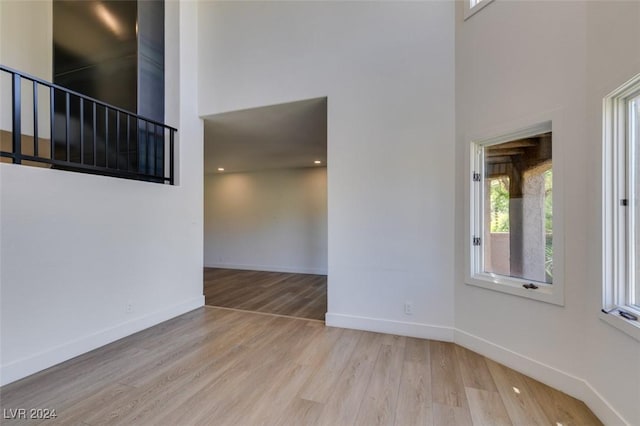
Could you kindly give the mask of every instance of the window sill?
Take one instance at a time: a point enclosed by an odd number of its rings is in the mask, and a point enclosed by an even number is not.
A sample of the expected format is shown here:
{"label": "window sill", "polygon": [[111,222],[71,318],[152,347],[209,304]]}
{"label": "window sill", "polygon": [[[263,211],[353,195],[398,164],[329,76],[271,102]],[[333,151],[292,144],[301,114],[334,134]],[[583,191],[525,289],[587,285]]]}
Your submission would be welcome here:
{"label": "window sill", "polygon": [[464,0],[465,7],[464,14],[464,19],[465,21],[485,7],[489,4],[493,2],[493,0],[482,0],[480,1],[472,7],[470,7],[469,2],[469,0]]}
{"label": "window sill", "polygon": [[513,279],[497,276],[478,274],[468,277],[465,281],[466,284],[494,291],[552,304],[560,306],[564,306],[564,295],[559,285],[554,284],[553,286],[540,284],[538,289],[527,289],[522,287],[523,283],[528,285],[529,281]]}
{"label": "window sill", "polygon": [[617,313],[619,312],[617,309],[609,313],[599,312],[600,319],[612,326],[616,328],[635,339],[635,340],[640,341],[640,321],[634,321],[626,319],[622,317]]}

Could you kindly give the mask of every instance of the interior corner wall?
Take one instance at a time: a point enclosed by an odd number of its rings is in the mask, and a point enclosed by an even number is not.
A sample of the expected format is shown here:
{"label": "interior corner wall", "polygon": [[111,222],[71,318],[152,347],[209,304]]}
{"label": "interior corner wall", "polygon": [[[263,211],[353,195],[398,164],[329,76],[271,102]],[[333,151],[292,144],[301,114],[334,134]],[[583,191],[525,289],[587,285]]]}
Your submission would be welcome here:
{"label": "interior corner wall", "polygon": [[[317,97],[328,97],[328,324],[452,340],[453,319],[453,252],[454,130],[454,2],[203,2],[198,13],[200,116]],[[413,315],[404,315],[404,302],[413,302]]]}
{"label": "interior corner wall", "polygon": [[205,176],[204,189],[204,263],[206,267],[317,274],[327,275],[327,176],[325,167],[312,168],[285,169],[240,173],[210,174]]}
{"label": "interior corner wall", "polygon": [[468,221],[468,181],[459,178],[456,185],[456,268],[455,309],[456,341],[583,400],[605,424],[640,424],[640,346],[637,341],[599,320],[602,289],[601,251],[601,195],[602,98],[640,71],[640,3],[611,1],[557,2],[519,2],[495,1],[464,22],[461,1],[456,16],[456,176],[469,176],[469,143],[473,136],[518,123],[554,116],[554,149],[563,155],[553,160],[554,176],[562,176],[565,248],[561,257],[564,267],[565,305],[557,306],[464,284],[466,234],[465,225]]}
{"label": "interior corner wall", "polygon": [[[0,373],[0,384],[8,383],[203,305],[202,284],[202,161],[203,127],[197,115],[197,53],[196,2],[167,2],[166,25],[170,48],[167,70],[167,124],[178,127],[178,158],[189,166],[180,168],[179,185],[173,186],[2,163],[0,167]],[[1,2],[3,19],[23,20],[17,26],[29,30],[33,25],[26,15],[6,15],[5,2]],[[42,54],[26,44],[25,54]],[[23,38],[14,36],[11,42],[19,44]],[[5,63],[2,50],[0,62]]]}

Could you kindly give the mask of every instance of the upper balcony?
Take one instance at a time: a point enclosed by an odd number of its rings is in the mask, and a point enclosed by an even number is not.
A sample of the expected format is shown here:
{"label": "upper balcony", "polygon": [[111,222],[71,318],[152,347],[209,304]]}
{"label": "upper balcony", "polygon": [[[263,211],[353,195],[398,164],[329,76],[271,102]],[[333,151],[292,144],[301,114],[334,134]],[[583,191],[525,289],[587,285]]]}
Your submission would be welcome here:
{"label": "upper balcony", "polygon": [[177,129],[156,121],[111,105],[19,71],[0,65],[0,161],[131,179],[174,185],[174,140]]}

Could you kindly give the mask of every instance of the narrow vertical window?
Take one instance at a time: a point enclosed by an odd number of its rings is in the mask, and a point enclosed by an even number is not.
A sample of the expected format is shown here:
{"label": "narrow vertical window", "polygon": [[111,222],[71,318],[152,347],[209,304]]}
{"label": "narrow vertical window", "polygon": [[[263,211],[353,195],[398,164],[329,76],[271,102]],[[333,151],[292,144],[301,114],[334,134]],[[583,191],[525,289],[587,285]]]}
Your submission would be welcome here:
{"label": "narrow vertical window", "polygon": [[472,221],[471,254],[469,283],[524,296],[538,293],[534,298],[562,304],[561,291],[554,290],[554,213],[553,135],[550,121],[511,134],[472,143],[473,160],[471,205]]}
{"label": "narrow vertical window", "polygon": [[640,340],[640,262],[638,258],[640,251],[640,74],[604,98],[603,189],[603,311],[608,314],[602,318]]}
{"label": "narrow vertical window", "polygon": [[629,181],[629,198],[631,202],[627,202],[628,216],[628,225],[631,239],[628,258],[628,267],[629,281],[627,290],[628,296],[627,304],[631,307],[636,309],[640,309],[640,262],[638,262],[637,256],[640,251],[640,209],[638,205],[640,197],[640,94],[629,100],[627,105],[628,119],[628,133],[629,137],[628,144],[629,157],[628,161],[629,165],[628,169]]}

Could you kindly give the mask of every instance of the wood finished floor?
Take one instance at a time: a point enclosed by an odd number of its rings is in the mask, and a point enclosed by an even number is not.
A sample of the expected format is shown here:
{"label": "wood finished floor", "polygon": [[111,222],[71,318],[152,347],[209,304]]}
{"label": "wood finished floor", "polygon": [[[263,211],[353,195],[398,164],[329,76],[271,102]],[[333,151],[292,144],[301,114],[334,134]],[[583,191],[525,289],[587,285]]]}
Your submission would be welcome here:
{"label": "wood finished floor", "polygon": [[204,284],[205,304],[209,306],[215,306],[319,320],[324,320],[327,309],[327,277],[323,275],[237,270],[216,268],[204,268]]}
{"label": "wood finished floor", "polygon": [[[112,425],[344,425],[586,425],[601,424],[583,403],[455,344],[328,327],[319,322],[217,308],[204,307],[121,340],[0,389],[0,406],[3,410],[41,408],[57,409],[56,424]],[[36,424],[28,420],[3,420],[3,424]]]}

